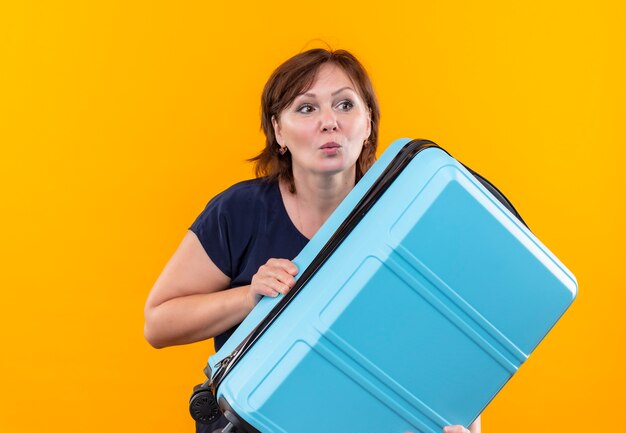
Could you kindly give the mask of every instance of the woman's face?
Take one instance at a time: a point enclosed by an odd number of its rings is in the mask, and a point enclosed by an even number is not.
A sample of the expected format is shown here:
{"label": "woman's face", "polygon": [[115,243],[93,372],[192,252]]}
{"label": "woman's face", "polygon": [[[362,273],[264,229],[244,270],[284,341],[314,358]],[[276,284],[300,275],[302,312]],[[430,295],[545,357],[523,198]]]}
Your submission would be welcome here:
{"label": "woman's face", "polygon": [[341,68],[331,63],[321,65],[310,89],[295,98],[291,104],[280,113],[280,120],[272,119],[276,138],[279,144],[288,148],[291,154],[294,176],[303,171],[313,174],[334,174],[354,169],[355,164],[361,152],[364,142],[370,135],[371,125],[369,111],[349,77]]}

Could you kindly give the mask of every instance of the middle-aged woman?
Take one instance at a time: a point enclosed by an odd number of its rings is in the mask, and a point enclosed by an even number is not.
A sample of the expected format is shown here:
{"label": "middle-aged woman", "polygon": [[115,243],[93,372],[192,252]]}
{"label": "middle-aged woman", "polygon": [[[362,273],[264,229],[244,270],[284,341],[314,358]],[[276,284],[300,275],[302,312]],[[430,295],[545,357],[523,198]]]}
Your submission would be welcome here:
{"label": "middle-aged woman", "polygon": [[[313,49],[290,58],[276,69],[266,84],[262,96],[262,128],[266,137],[266,146],[255,159],[257,178],[235,184],[211,200],[194,222],[152,288],[145,307],[145,337],[156,348],[190,343],[213,338],[217,351],[262,297],[284,295],[293,287],[298,268],[291,262],[374,162],[378,138],[379,110],[377,99],[366,71],[353,55],[344,50]],[[468,432],[462,426],[449,426],[445,432]],[[480,418],[469,428],[472,433],[480,432]],[[197,426],[198,431],[212,431],[212,427]]]}

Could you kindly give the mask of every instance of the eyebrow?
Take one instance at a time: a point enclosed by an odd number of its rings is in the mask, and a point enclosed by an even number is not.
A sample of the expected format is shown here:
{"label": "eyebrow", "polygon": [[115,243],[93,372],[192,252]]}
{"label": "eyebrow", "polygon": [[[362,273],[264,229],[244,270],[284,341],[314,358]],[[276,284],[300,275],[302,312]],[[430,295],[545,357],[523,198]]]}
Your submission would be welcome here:
{"label": "eyebrow", "polygon": [[[355,92],[351,87],[347,86],[344,87],[332,93],[331,92],[331,96],[334,96],[338,94],[347,89],[352,91]],[[312,93],[302,93],[298,95],[295,97],[304,96],[311,97],[315,97],[316,95]]]}

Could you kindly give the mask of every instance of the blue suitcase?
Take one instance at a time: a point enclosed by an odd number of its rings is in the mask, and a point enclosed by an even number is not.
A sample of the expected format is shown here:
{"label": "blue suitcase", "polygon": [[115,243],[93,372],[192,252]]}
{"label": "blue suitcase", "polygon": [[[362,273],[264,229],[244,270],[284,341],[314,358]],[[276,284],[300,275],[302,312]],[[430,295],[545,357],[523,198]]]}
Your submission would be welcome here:
{"label": "blue suitcase", "polygon": [[337,432],[441,432],[444,425],[472,423],[531,353],[573,301],[577,291],[577,280],[530,231],[510,203],[491,184],[430,141],[401,139],[390,145],[294,261],[300,269],[295,286],[288,295],[262,299],[219,352],[210,358],[205,372],[209,379],[195,390],[189,403],[193,418],[208,423],[223,412],[230,423],[224,431],[276,433]]}

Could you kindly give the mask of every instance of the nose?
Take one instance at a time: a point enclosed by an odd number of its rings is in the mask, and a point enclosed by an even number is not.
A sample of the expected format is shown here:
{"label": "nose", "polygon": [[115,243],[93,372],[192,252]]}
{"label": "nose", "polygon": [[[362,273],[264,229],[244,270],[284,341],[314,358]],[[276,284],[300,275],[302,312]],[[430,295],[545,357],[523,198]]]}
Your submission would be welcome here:
{"label": "nose", "polygon": [[321,111],[321,119],[320,119],[322,131],[326,132],[329,131],[336,131],[338,127],[337,119],[336,115],[332,109],[326,109]]}

